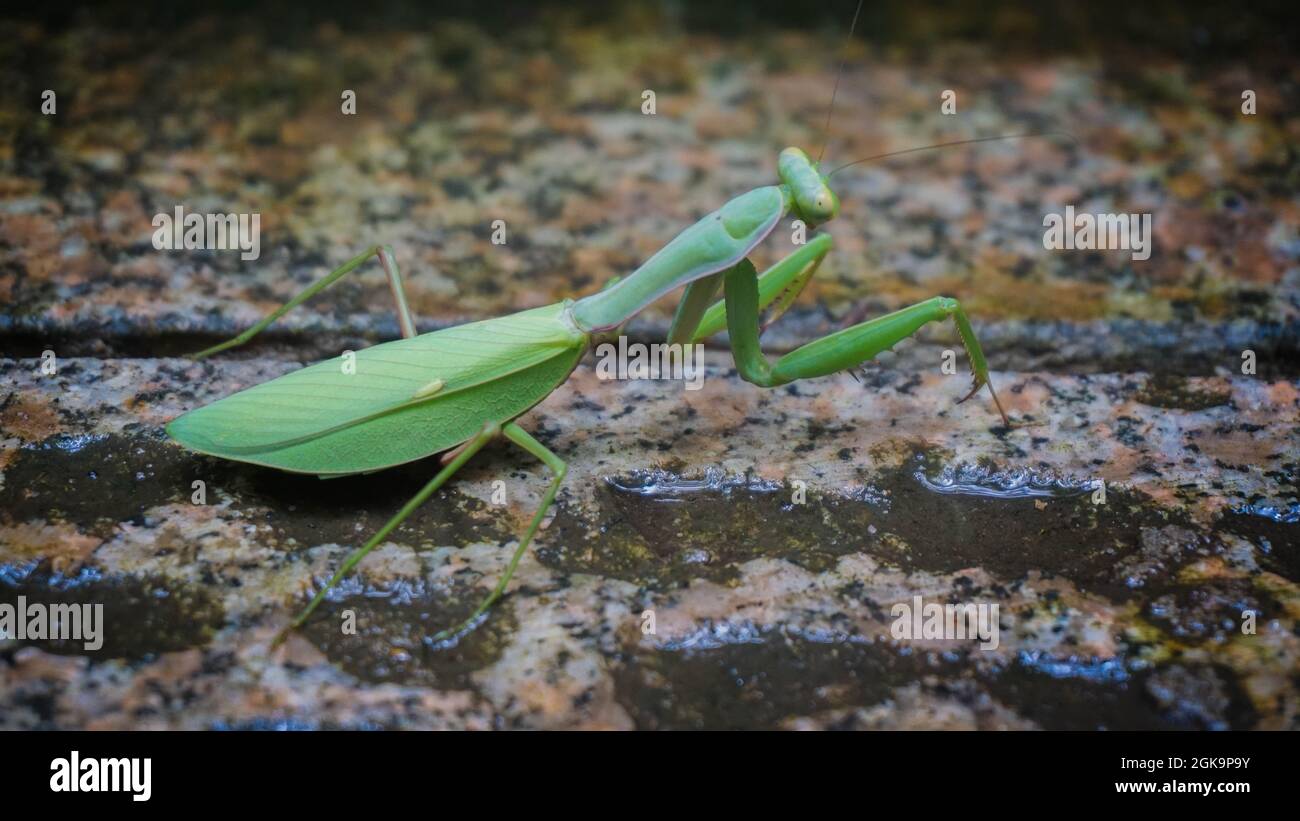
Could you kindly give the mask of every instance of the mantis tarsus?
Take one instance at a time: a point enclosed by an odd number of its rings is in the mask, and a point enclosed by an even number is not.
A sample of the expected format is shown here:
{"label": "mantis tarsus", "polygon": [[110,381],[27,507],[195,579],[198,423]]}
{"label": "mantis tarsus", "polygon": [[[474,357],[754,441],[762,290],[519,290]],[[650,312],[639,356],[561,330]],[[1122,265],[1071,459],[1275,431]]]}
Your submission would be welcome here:
{"label": "mantis tarsus", "polygon": [[686,286],[669,331],[669,344],[700,342],[726,329],[739,375],[756,386],[771,387],[854,368],[934,322],[952,318],[972,365],[973,385],[963,402],[987,384],[1004,422],[1011,426],[989,380],[987,363],[964,310],[956,299],[939,296],[814,340],[770,362],[760,348],[759,333],[789,308],[832,248],[830,234],[818,234],[759,276],[747,257],[784,217],[794,215],[812,229],[837,217],[840,205],[827,174],[799,147],[781,150],[777,163],[779,182],[743,193],[681,232],[633,273],[589,296],[417,336],[395,258],[389,246],[371,247],[308,288],[241,335],[194,355],[198,359],[244,343],[289,311],[377,255],[391,285],[403,338],[358,351],[349,370],[339,357],[306,367],[182,415],[167,426],[168,435],[192,450],[228,459],[327,478],[373,472],[444,452],[442,469],[364,545],[352,553],[278,638],[303,623],[333,587],[487,443],[502,436],[542,461],[554,477],[499,582],[462,624],[431,637],[436,643],[469,627],[502,595],[566,475],[566,464],[514,421],[561,385],[601,333],[617,329],[665,293]]}

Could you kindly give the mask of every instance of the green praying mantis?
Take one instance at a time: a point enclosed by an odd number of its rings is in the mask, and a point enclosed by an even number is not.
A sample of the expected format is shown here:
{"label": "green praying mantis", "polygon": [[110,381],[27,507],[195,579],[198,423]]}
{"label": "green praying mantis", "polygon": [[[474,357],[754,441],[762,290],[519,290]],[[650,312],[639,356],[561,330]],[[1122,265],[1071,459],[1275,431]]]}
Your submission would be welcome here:
{"label": "green praying mantis", "polygon": [[500,580],[463,623],[432,636],[434,643],[465,631],[501,597],[568,472],[566,463],[515,421],[561,386],[602,333],[613,331],[671,290],[686,286],[668,333],[668,344],[700,342],[726,329],[739,375],[759,387],[773,387],[857,367],[933,322],[952,319],[968,354],[974,384],[962,402],[987,385],[1005,424],[1010,425],[989,379],[988,365],[965,311],[956,299],[938,296],[817,339],[770,362],[760,347],[760,332],[789,309],[832,247],[831,235],[820,232],[759,276],[747,255],[791,214],[814,228],[838,216],[840,201],[820,167],[799,147],[782,149],[777,162],[780,183],[744,192],[683,231],[634,272],[590,296],[418,335],[394,255],[387,245],[367,249],[234,338],[193,355],[199,359],[245,343],[283,315],[373,257],[378,257],[394,296],[403,338],[359,350],[350,369],[340,356],[300,369],[186,413],[165,426],[170,437],[189,449],[222,458],[326,478],[374,472],[444,452],[442,469],[361,547],[352,553],[285,630],[300,626],[340,580],[488,443],[501,436],[540,460],[554,476]]}
{"label": "green praying mantis", "polygon": [[[388,277],[403,338],[357,351],[349,369],[340,357],[314,364],[186,413],[165,426],[168,434],[186,448],[221,458],[326,478],[370,473],[443,453],[439,472],[343,564],[275,640],[303,624],[334,586],[486,445],[501,436],[540,460],[554,476],[500,579],[464,622],[430,637],[436,643],[465,632],[502,596],[565,479],[567,464],[517,423],[518,419],[563,384],[589,348],[664,295],[684,286],[668,335],[668,344],[698,343],[726,330],[739,376],[759,387],[772,387],[855,368],[911,336],[928,323],[952,319],[967,353],[974,383],[962,403],[987,385],[1004,423],[1011,426],[989,379],[988,365],[965,311],[956,299],[938,296],[819,338],[770,362],[760,347],[760,333],[791,306],[831,249],[831,235],[819,233],[760,275],[747,257],[784,219],[793,215],[811,230],[838,217],[841,202],[831,185],[830,175],[801,148],[787,146],[777,157],[778,182],[743,193],[681,232],[631,274],[586,297],[418,335],[391,247],[369,247],[236,337],[193,355],[200,359],[245,343],[292,309],[376,256]],[[1007,138],[995,137],[940,144],[929,148]]]}

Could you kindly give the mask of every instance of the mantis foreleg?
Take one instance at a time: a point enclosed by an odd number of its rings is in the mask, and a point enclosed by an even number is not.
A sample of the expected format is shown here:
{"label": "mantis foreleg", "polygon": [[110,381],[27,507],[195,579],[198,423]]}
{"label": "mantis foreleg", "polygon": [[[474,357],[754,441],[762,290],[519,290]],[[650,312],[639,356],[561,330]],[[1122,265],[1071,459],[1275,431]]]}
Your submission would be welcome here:
{"label": "mantis foreleg", "polygon": [[746,260],[728,270],[725,277],[725,307],[728,331],[737,369],[744,380],[765,387],[781,385],[798,379],[819,377],[855,367],[911,336],[927,323],[952,318],[968,354],[973,374],[973,389],[962,401],[970,398],[981,387],[987,384],[1005,424],[1011,425],[990,382],[986,360],[964,311],[956,299],[936,297],[884,316],[843,329],[807,344],[783,356],[773,364],[768,362],[759,345],[759,312],[760,296],[754,266]]}
{"label": "mantis foreleg", "polygon": [[416,335],[415,324],[406,299],[399,269],[390,246],[385,245],[371,247],[307,288],[256,324],[233,338],[192,355],[195,360],[244,344],[288,312],[358,267],[373,255],[377,255],[387,275],[396,303],[399,323],[403,337],[409,338]]}
{"label": "mantis foreleg", "polygon": [[687,284],[678,306],[667,339],[669,345],[693,342],[700,324],[723,281],[725,271],[720,271]]}
{"label": "mantis foreleg", "polygon": [[[831,235],[823,233],[817,235],[807,243],[778,262],[759,276],[758,283],[759,332],[767,328],[785,313],[815,274],[833,244]],[[727,328],[725,299],[711,306],[703,315],[690,341],[701,341]]]}

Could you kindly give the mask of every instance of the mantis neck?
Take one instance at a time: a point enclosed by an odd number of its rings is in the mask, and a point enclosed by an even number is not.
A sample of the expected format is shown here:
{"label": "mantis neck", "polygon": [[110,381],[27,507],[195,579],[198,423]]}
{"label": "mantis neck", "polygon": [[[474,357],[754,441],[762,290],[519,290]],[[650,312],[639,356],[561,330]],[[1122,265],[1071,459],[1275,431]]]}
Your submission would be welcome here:
{"label": "mantis neck", "polygon": [[768,235],[782,217],[789,211],[792,198],[790,190],[785,184],[758,188],[737,197],[682,232],[631,274],[600,291],[576,302],[570,312],[575,322],[584,331],[602,331],[617,327],[671,290],[735,265]]}

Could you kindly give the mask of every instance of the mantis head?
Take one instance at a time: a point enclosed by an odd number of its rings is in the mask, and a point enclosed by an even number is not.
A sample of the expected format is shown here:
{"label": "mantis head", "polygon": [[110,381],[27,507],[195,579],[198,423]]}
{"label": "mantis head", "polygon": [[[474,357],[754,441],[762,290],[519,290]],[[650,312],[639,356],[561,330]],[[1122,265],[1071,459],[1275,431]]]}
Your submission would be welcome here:
{"label": "mantis head", "polygon": [[783,184],[790,192],[793,211],[811,227],[830,221],[837,216],[840,204],[838,197],[829,186],[828,177],[821,173],[817,164],[813,162],[806,152],[796,147],[787,147],[781,151],[778,160],[778,174]]}

